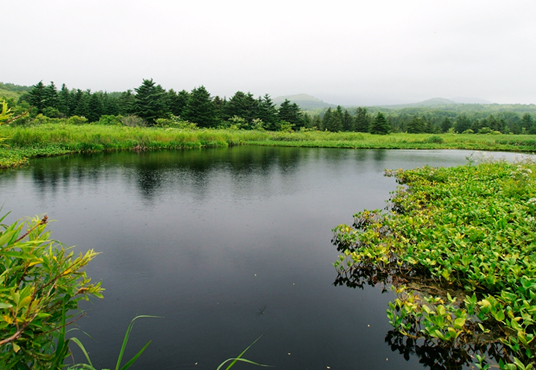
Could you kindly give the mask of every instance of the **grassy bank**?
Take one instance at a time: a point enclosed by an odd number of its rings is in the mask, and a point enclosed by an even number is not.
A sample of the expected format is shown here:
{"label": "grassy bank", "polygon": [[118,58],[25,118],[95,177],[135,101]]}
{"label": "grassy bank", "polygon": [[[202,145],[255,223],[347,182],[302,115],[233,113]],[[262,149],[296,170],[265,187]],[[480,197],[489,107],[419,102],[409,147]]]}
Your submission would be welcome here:
{"label": "grassy bank", "polygon": [[336,228],[334,242],[343,254],[336,264],[339,270],[339,283],[355,287],[383,282],[394,286],[398,297],[389,306],[387,312],[390,322],[398,333],[405,337],[415,353],[423,352],[418,346],[443,348],[445,368],[475,363],[482,368],[487,368],[485,362],[491,359],[500,363],[515,363],[519,366],[501,368],[524,369],[526,365],[536,362],[536,247],[536,166],[534,162],[526,161],[512,164],[504,162],[488,163],[450,168],[423,168],[405,171],[399,170],[387,174],[396,176],[398,182],[407,186],[398,190],[391,201],[391,212],[366,211],[356,214],[354,227],[342,225]]}
{"label": "grassy bank", "polygon": [[312,131],[288,133],[235,130],[182,130],[166,128],[150,128],[115,126],[52,124],[43,124],[29,127],[10,127],[0,126],[0,138],[5,138],[0,148],[0,168],[14,167],[27,163],[29,158],[67,154],[72,153],[126,150],[138,150],[195,149],[213,147],[224,147],[236,145],[258,145],[335,148],[386,149],[459,149],[501,151],[532,152],[536,150],[536,137],[529,135],[472,135],[450,134],[406,134],[374,135],[363,133],[336,133]]}
{"label": "grassy bank", "polygon": [[0,138],[6,138],[0,148],[0,168],[7,168],[25,164],[29,158],[59,155],[71,153],[84,153],[125,150],[171,150],[194,149],[216,147],[224,147],[243,144],[248,141],[259,140],[264,140],[267,135],[254,131],[199,130],[191,131],[185,131],[173,129],[84,125],[43,124],[38,126],[28,127],[0,127]]}

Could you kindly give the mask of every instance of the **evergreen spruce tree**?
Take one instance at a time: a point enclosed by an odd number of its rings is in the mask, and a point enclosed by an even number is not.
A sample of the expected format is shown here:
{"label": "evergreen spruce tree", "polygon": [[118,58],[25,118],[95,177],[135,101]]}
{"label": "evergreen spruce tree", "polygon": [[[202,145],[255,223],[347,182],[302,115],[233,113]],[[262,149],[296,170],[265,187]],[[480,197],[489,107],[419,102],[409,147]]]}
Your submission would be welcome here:
{"label": "evergreen spruce tree", "polygon": [[[212,100],[216,114],[217,120],[219,122],[218,125],[225,120],[224,119],[225,115],[224,111],[226,107],[226,101],[221,99],[219,96],[215,96]],[[225,121],[227,120],[226,118]]]}
{"label": "evergreen spruce tree", "polygon": [[88,98],[91,93],[89,89],[85,92],[84,92],[79,89],[78,88],[75,95],[75,99],[73,101],[76,105],[73,111],[74,115],[82,117],[86,117],[87,115],[87,108]]}
{"label": "evergreen spruce tree", "polygon": [[450,128],[451,128],[453,124],[449,117],[445,117],[441,123],[441,131],[444,133],[448,132]]}
{"label": "evergreen spruce tree", "polygon": [[370,116],[369,116],[366,108],[359,107],[356,111],[355,122],[355,131],[358,132],[369,132],[370,120]]}
{"label": "evergreen spruce tree", "polygon": [[387,121],[384,115],[380,112],[378,112],[371,124],[370,129],[370,133],[373,134],[377,134],[384,135],[389,134],[390,129],[388,125]]}
{"label": "evergreen spruce tree", "polygon": [[291,123],[295,129],[299,129],[299,128],[304,126],[304,121],[301,110],[296,103],[292,103],[286,98],[279,108],[278,116],[279,120]]}
{"label": "evergreen spruce tree", "polygon": [[128,115],[133,114],[136,110],[136,103],[135,96],[130,89],[126,91],[121,93],[119,97],[117,102],[118,108],[118,114],[123,115]]}
{"label": "evergreen spruce tree", "polygon": [[524,128],[526,133],[531,134],[535,134],[536,132],[536,128],[535,123],[533,117],[528,113],[526,113],[522,116],[521,123],[522,128]]}
{"label": "evergreen spruce tree", "polygon": [[58,99],[58,94],[57,89],[54,83],[51,80],[50,85],[49,85],[45,88],[44,93],[45,91],[45,108],[52,107],[50,108],[58,109],[59,102]]}
{"label": "evergreen spruce tree", "polygon": [[45,85],[41,81],[32,87],[27,96],[27,100],[30,104],[32,106],[37,109],[38,113],[43,113],[46,106],[46,93],[45,89],[46,89]]}
{"label": "evergreen spruce tree", "polygon": [[106,92],[104,92],[101,96],[101,115],[114,115],[114,116],[119,114],[119,110],[117,93],[113,93],[113,95]]}
{"label": "evergreen spruce tree", "polygon": [[461,133],[471,128],[472,121],[471,123],[470,119],[464,114],[462,114],[457,117],[455,122],[454,125],[455,130],[457,133]]}
{"label": "evergreen spruce tree", "polygon": [[178,115],[180,116],[184,115],[184,112],[189,100],[190,96],[189,92],[183,89],[178,94],[177,100],[176,103],[176,108],[180,114]]}
{"label": "evergreen spruce tree", "polygon": [[136,93],[135,98],[135,109],[134,113],[138,116],[146,120],[149,125],[154,125],[157,118],[165,118],[167,114],[165,103],[165,92],[160,85],[155,85],[155,82],[151,78],[150,80],[144,79],[141,85],[135,89]]}
{"label": "evergreen spruce tree", "polygon": [[226,109],[226,115],[229,117],[234,117],[236,116],[245,119],[248,124],[251,124],[252,120],[258,117],[259,102],[255,99],[251,93],[246,94],[240,91],[238,91],[228,102]]}
{"label": "evergreen spruce tree", "polygon": [[346,109],[344,111],[342,122],[342,130],[345,131],[354,131],[354,121],[352,117]]}
{"label": "evergreen spruce tree", "polygon": [[180,104],[180,100],[178,94],[172,89],[171,89],[167,91],[165,102],[166,100],[166,106],[168,111],[175,116],[180,116],[182,113],[182,107]]}
{"label": "evergreen spruce tree", "polygon": [[322,126],[322,121],[320,117],[320,115],[316,115],[313,117],[312,126],[312,127],[317,129],[320,130],[321,130]]}
{"label": "evergreen spruce tree", "polygon": [[184,114],[184,118],[190,122],[195,123],[200,127],[216,127],[218,123],[217,113],[209,93],[203,85],[198,88],[193,89],[190,94]]}
{"label": "evergreen spruce tree", "polygon": [[328,131],[333,132],[338,132],[342,130],[343,126],[343,113],[342,108],[339,104],[335,110],[331,112],[329,119],[326,122],[325,127]]}
{"label": "evergreen spruce tree", "polygon": [[58,109],[62,115],[66,117],[70,117],[71,116],[70,111],[70,101],[71,95],[68,88],[67,88],[65,84],[62,84],[62,88],[58,94]]}
{"label": "evergreen spruce tree", "polygon": [[328,130],[329,123],[331,119],[331,117],[333,113],[331,109],[331,107],[329,107],[324,114],[322,118],[322,125],[321,129],[324,130]]}
{"label": "evergreen spruce tree", "polygon": [[416,115],[414,115],[412,119],[408,124],[406,128],[407,133],[421,133],[425,132],[426,127],[426,123],[423,117]]}
{"label": "evergreen spruce tree", "polygon": [[99,121],[102,111],[101,99],[100,98],[99,93],[93,93],[95,94],[90,94],[88,101],[86,118],[87,118],[89,122],[95,122]]}
{"label": "evergreen spruce tree", "polygon": [[278,112],[276,107],[271,98],[267,93],[263,98],[258,98],[258,106],[259,108],[258,113],[258,117],[263,121],[265,129],[275,131],[277,128],[278,116]]}

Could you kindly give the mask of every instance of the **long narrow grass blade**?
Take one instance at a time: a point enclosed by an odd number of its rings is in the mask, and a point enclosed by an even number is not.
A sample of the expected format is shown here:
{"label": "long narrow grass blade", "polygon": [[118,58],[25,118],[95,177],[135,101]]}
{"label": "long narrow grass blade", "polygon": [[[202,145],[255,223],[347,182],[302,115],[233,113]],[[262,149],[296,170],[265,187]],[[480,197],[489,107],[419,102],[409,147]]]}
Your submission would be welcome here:
{"label": "long narrow grass blade", "polygon": [[235,358],[231,358],[225,361],[221,364],[218,366],[217,370],[221,369],[224,364],[232,360],[231,364],[226,368],[226,370],[230,369],[245,353],[248,349],[258,341],[261,337],[260,335],[254,342],[253,342],[244,350]]}
{"label": "long narrow grass blade", "polygon": [[93,370],[98,370],[92,366],[88,364],[77,364],[67,368],[67,370],[76,370],[80,369]]}
{"label": "long narrow grass blade", "polygon": [[89,356],[85,348],[78,338],[74,337],[69,339],[71,341],[78,345],[78,346],[82,351],[90,367],[93,368],[93,366]]}
{"label": "long narrow grass blade", "polygon": [[149,345],[152,342],[150,341],[148,342],[147,342],[145,346],[130,360],[121,368],[121,370],[125,370],[131,367],[132,365],[145,350]]}
{"label": "long narrow grass blade", "polygon": [[253,361],[242,358],[229,358],[223,362],[218,366],[217,370],[221,369],[227,362],[232,361],[233,361],[226,369],[226,370],[233,366],[236,362],[243,362],[251,364],[258,366],[265,367],[272,367],[272,366],[264,364],[257,363]]}
{"label": "long narrow grass blade", "polygon": [[118,370],[120,369],[120,366],[123,355],[127,345],[131,330],[132,330],[135,321],[140,318],[158,318],[158,316],[144,315],[139,315],[134,318],[131,321],[129,325],[125,334],[123,342],[118,359],[115,369]]}

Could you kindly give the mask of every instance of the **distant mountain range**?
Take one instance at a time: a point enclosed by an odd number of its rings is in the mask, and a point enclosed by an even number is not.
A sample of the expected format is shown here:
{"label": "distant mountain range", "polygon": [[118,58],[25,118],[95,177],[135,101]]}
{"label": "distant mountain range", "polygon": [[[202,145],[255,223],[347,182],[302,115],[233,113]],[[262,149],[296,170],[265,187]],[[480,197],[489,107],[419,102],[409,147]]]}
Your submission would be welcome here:
{"label": "distant mountain range", "polygon": [[280,96],[273,99],[274,104],[281,105],[286,99],[292,102],[297,104],[302,110],[313,110],[327,108],[332,107],[333,109],[337,105],[327,103],[319,99],[307,94],[298,94],[296,95]]}
{"label": "distant mountain range", "polygon": [[[451,99],[441,98],[438,97],[414,103],[390,105],[374,105],[380,107],[392,108],[396,109],[414,107],[429,107],[466,104],[493,104],[492,102],[482,99],[477,98],[459,97]],[[327,103],[319,99],[307,94],[299,94],[295,95],[281,96],[273,99],[273,101],[276,105],[280,105],[286,99],[298,105],[303,110],[309,111],[313,110],[329,108],[329,107],[334,108],[338,105]],[[345,107],[358,107],[353,105],[353,106],[345,105]]]}
{"label": "distant mountain range", "polygon": [[455,98],[451,99],[442,98],[434,98],[425,100],[420,102],[406,104],[388,105],[380,105],[383,107],[397,108],[414,107],[429,107],[450,105],[471,104],[494,104],[491,102],[483,99],[462,97]]}

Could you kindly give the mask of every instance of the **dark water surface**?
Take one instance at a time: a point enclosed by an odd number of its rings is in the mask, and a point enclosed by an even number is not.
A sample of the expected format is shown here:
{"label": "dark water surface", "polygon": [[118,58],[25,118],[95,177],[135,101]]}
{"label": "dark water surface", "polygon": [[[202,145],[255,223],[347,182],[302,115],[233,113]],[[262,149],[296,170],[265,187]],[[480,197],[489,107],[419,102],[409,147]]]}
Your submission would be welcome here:
{"label": "dark water surface", "polygon": [[[263,336],[246,354],[246,358],[282,369],[422,369],[418,356],[407,361],[398,352],[392,352],[385,339],[390,328],[385,312],[392,293],[381,293],[381,287],[358,290],[332,286],[337,274],[332,265],[338,254],[331,244],[332,228],[341,223],[351,224],[353,214],[363,209],[382,208],[396,186],[394,179],[382,176],[384,168],[412,168],[425,165],[446,166],[464,164],[469,151],[353,150],[256,147],[221,149],[166,152],[100,154],[91,156],[69,156],[36,160],[29,167],[0,172],[0,203],[5,201],[4,210],[12,210],[9,221],[25,216],[45,213],[57,222],[51,224],[52,237],[81,251],[91,248],[102,252],[87,268],[89,276],[103,284],[105,298],[84,305],[88,315],[77,323],[92,339],[79,332],[74,333],[85,344],[96,367],[114,367],[125,330],[133,317],[139,314],[159,315],[163,318],[140,320],[134,327],[127,356],[131,356],[150,339],[152,343],[133,369],[215,369],[223,360],[237,355],[258,337]],[[255,368],[251,365],[239,364],[232,369]],[[514,154],[494,154],[513,158]]]}

